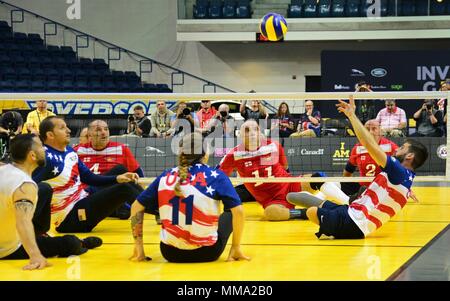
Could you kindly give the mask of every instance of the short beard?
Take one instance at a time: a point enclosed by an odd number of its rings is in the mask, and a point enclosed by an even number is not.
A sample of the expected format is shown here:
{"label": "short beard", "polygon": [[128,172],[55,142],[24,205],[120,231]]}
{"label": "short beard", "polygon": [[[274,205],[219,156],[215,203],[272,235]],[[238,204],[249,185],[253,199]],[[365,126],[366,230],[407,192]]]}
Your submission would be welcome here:
{"label": "short beard", "polygon": [[402,154],[404,155],[395,155],[394,158],[396,158],[400,163],[404,163],[403,162],[405,158],[406,154]]}
{"label": "short beard", "polygon": [[37,163],[38,167],[43,167],[46,165],[46,161],[45,158],[43,159],[38,159],[36,163]]}

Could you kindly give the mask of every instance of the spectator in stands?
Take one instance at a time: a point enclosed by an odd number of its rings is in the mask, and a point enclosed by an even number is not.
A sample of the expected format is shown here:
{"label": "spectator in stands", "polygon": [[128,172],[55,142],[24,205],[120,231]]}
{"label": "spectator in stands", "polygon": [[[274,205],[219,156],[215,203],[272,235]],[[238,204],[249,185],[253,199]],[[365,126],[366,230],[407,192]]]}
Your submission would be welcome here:
{"label": "spectator in stands", "polygon": [[380,123],[383,136],[390,137],[401,137],[406,136],[404,132],[406,128],[407,121],[406,114],[404,110],[396,106],[396,103],[394,99],[385,100],[385,104],[386,108],[382,109],[377,115],[376,120]]}
{"label": "spectator in stands", "polygon": [[[33,180],[37,183],[45,181],[49,187],[43,192],[39,186],[38,203],[48,199],[51,205],[51,221],[55,226],[57,231],[62,233],[73,232],[90,232],[100,222],[107,217],[126,202],[131,203],[138,195],[135,190],[129,183],[133,182],[137,183],[138,174],[128,172],[117,176],[102,176],[92,173],[80,159],[74,150],[68,146],[70,142],[70,131],[61,117],[51,116],[43,120],[40,125],[39,132],[46,148],[46,162],[45,166],[37,169],[33,174]],[[93,193],[87,192],[84,188],[89,185],[94,186],[103,186],[101,190]]]}
{"label": "spectator in stands", "polygon": [[[443,120],[442,130],[445,137],[447,134],[447,99],[443,98],[437,101],[438,110],[442,111],[442,115],[444,115]],[[440,92],[441,91],[448,91],[450,88],[450,79],[446,79],[446,80],[441,82]]]}
{"label": "spectator in stands", "polygon": [[[183,135],[191,133],[196,129],[197,129],[199,125],[199,121],[196,114],[190,110],[187,106],[187,102],[183,100],[178,102],[177,106],[177,110],[175,114],[171,118],[171,130],[172,136]],[[189,127],[189,131],[184,129]]]}
{"label": "spectator in stands", "polygon": [[88,127],[84,127],[80,132],[79,140],[79,144],[85,144],[89,142],[90,140],[90,138],[88,132]]}
{"label": "spectator in stands", "polygon": [[[370,100],[366,99],[356,100],[356,114],[363,124],[364,124],[369,120],[375,119],[376,116],[374,100],[372,99]],[[363,81],[360,81],[362,82],[357,83],[356,87],[355,92],[373,92],[370,85]]]}
{"label": "spectator in stands", "polygon": [[413,117],[416,122],[417,131],[410,136],[417,137],[441,137],[443,134],[442,126],[443,124],[443,111],[437,110],[434,106],[433,100],[424,100],[424,102],[417,112],[414,113]]}
{"label": "spectator in stands", "polygon": [[288,104],[286,102],[282,102],[279,106],[278,111],[276,115],[272,120],[271,131],[273,131],[276,129],[280,130],[279,131],[279,137],[286,138],[284,137],[289,137],[294,131],[294,126],[295,124],[293,118],[291,117]]}
{"label": "spectator in stands", "polygon": [[211,100],[202,100],[201,103],[201,107],[199,111],[197,113],[197,117],[199,121],[199,130],[202,134],[206,134],[208,131],[208,125],[211,119],[215,117],[217,113],[217,110],[213,107],[211,105]]}
{"label": "spectator in stands", "polygon": [[221,137],[226,138],[231,138],[235,136],[235,120],[229,113],[229,106],[226,104],[221,104],[219,107],[215,117],[211,119],[207,127],[208,129],[208,133],[214,133]]}
{"label": "spectator in stands", "polygon": [[155,112],[150,116],[151,126],[150,137],[154,137],[161,138],[169,137],[171,134],[170,118],[175,114],[167,108],[164,100],[157,101],[157,108]]}
{"label": "spectator in stands", "polygon": [[129,116],[127,134],[130,134],[145,138],[149,136],[151,128],[151,123],[150,119],[146,116],[145,115],[144,108],[140,105],[138,105],[134,107],[134,111],[133,115]]}
{"label": "spectator in stands", "polygon": [[39,135],[39,125],[42,120],[49,116],[55,116],[55,114],[47,109],[47,101],[45,100],[39,100],[37,101],[36,102],[36,109],[28,113],[26,121],[22,131],[22,133],[33,133]]}
{"label": "spectator in stands", "polygon": [[301,115],[298,124],[297,128],[297,132],[293,133],[290,137],[320,137],[321,124],[320,126],[321,115],[319,110],[314,111],[314,103],[310,100],[305,101],[305,113]]}
{"label": "spectator in stands", "polygon": [[[79,144],[73,148],[77,153],[79,158],[94,174],[109,175],[118,175],[127,172],[133,172],[137,174],[141,177],[145,177],[142,169],[129,148],[124,144],[116,142],[110,141],[110,134],[108,124],[102,120],[95,120],[90,123],[88,127],[90,142],[83,144]],[[118,208],[111,216],[123,219],[128,219],[130,215],[130,203]],[[139,184],[129,183],[135,189],[137,194],[140,194],[143,190]],[[98,190],[97,188],[90,188],[91,192]]]}
{"label": "spectator in stands", "polygon": [[258,121],[262,119],[267,119],[268,115],[264,107],[260,102],[259,100],[253,100],[252,99],[250,108],[246,108],[247,100],[245,100],[241,102],[240,109],[240,113],[242,117],[246,120],[251,119]]}

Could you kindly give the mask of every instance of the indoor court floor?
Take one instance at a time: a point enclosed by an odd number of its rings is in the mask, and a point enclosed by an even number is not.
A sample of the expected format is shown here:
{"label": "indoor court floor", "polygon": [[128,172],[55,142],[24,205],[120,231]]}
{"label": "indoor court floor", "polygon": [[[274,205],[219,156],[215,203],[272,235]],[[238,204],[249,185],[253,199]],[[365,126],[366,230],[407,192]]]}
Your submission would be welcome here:
{"label": "indoor court floor", "polygon": [[[133,240],[130,233],[130,222],[111,219],[102,222],[91,235],[99,236],[104,240],[104,245],[79,257],[69,258],[53,258],[49,260],[54,266],[38,271],[22,271],[21,268],[26,264],[27,260],[11,261],[0,261],[0,280],[140,280],[155,281],[178,280],[231,280],[255,281],[324,280],[387,280],[391,276],[406,268],[405,263],[410,263],[424,251],[423,247],[450,224],[450,187],[415,187],[414,190],[421,203],[409,202],[399,215],[365,240],[318,240],[314,234],[319,228],[308,221],[296,221],[273,222],[261,221],[262,209],[255,203],[245,203],[246,222],[242,248],[246,254],[252,257],[252,261],[225,262],[229,248],[229,244],[218,261],[212,263],[182,264],[166,263],[159,251],[159,229],[152,215],[145,216],[144,237],[146,255],[152,257],[153,261],[136,263],[128,260],[133,250]],[[441,267],[449,266],[449,257],[446,251],[446,258]],[[81,233],[80,237],[90,236]]]}

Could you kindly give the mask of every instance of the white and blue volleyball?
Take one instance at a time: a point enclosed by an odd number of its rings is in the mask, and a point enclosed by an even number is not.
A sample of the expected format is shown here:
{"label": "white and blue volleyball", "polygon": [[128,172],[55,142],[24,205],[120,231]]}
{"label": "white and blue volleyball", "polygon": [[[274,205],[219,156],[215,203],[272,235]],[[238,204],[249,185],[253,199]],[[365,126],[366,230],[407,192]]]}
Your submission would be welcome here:
{"label": "white and blue volleyball", "polygon": [[278,41],[283,38],[287,31],[287,23],[283,16],[279,14],[275,13],[268,13],[261,19],[260,26],[260,33],[266,38],[270,41]]}

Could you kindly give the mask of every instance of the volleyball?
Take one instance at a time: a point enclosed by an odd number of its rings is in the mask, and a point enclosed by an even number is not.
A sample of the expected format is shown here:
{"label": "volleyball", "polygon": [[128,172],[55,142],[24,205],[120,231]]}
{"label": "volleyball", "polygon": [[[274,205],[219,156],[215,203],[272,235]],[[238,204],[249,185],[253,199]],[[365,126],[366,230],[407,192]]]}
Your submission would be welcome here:
{"label": "volleyball", "polygon": [[278,41],[283,38],[287,31],[287,23],[283,16],[279,14],[275,13],[268,13],[261,19],[260,24],[260,33],[266,38],[270,41]]}

